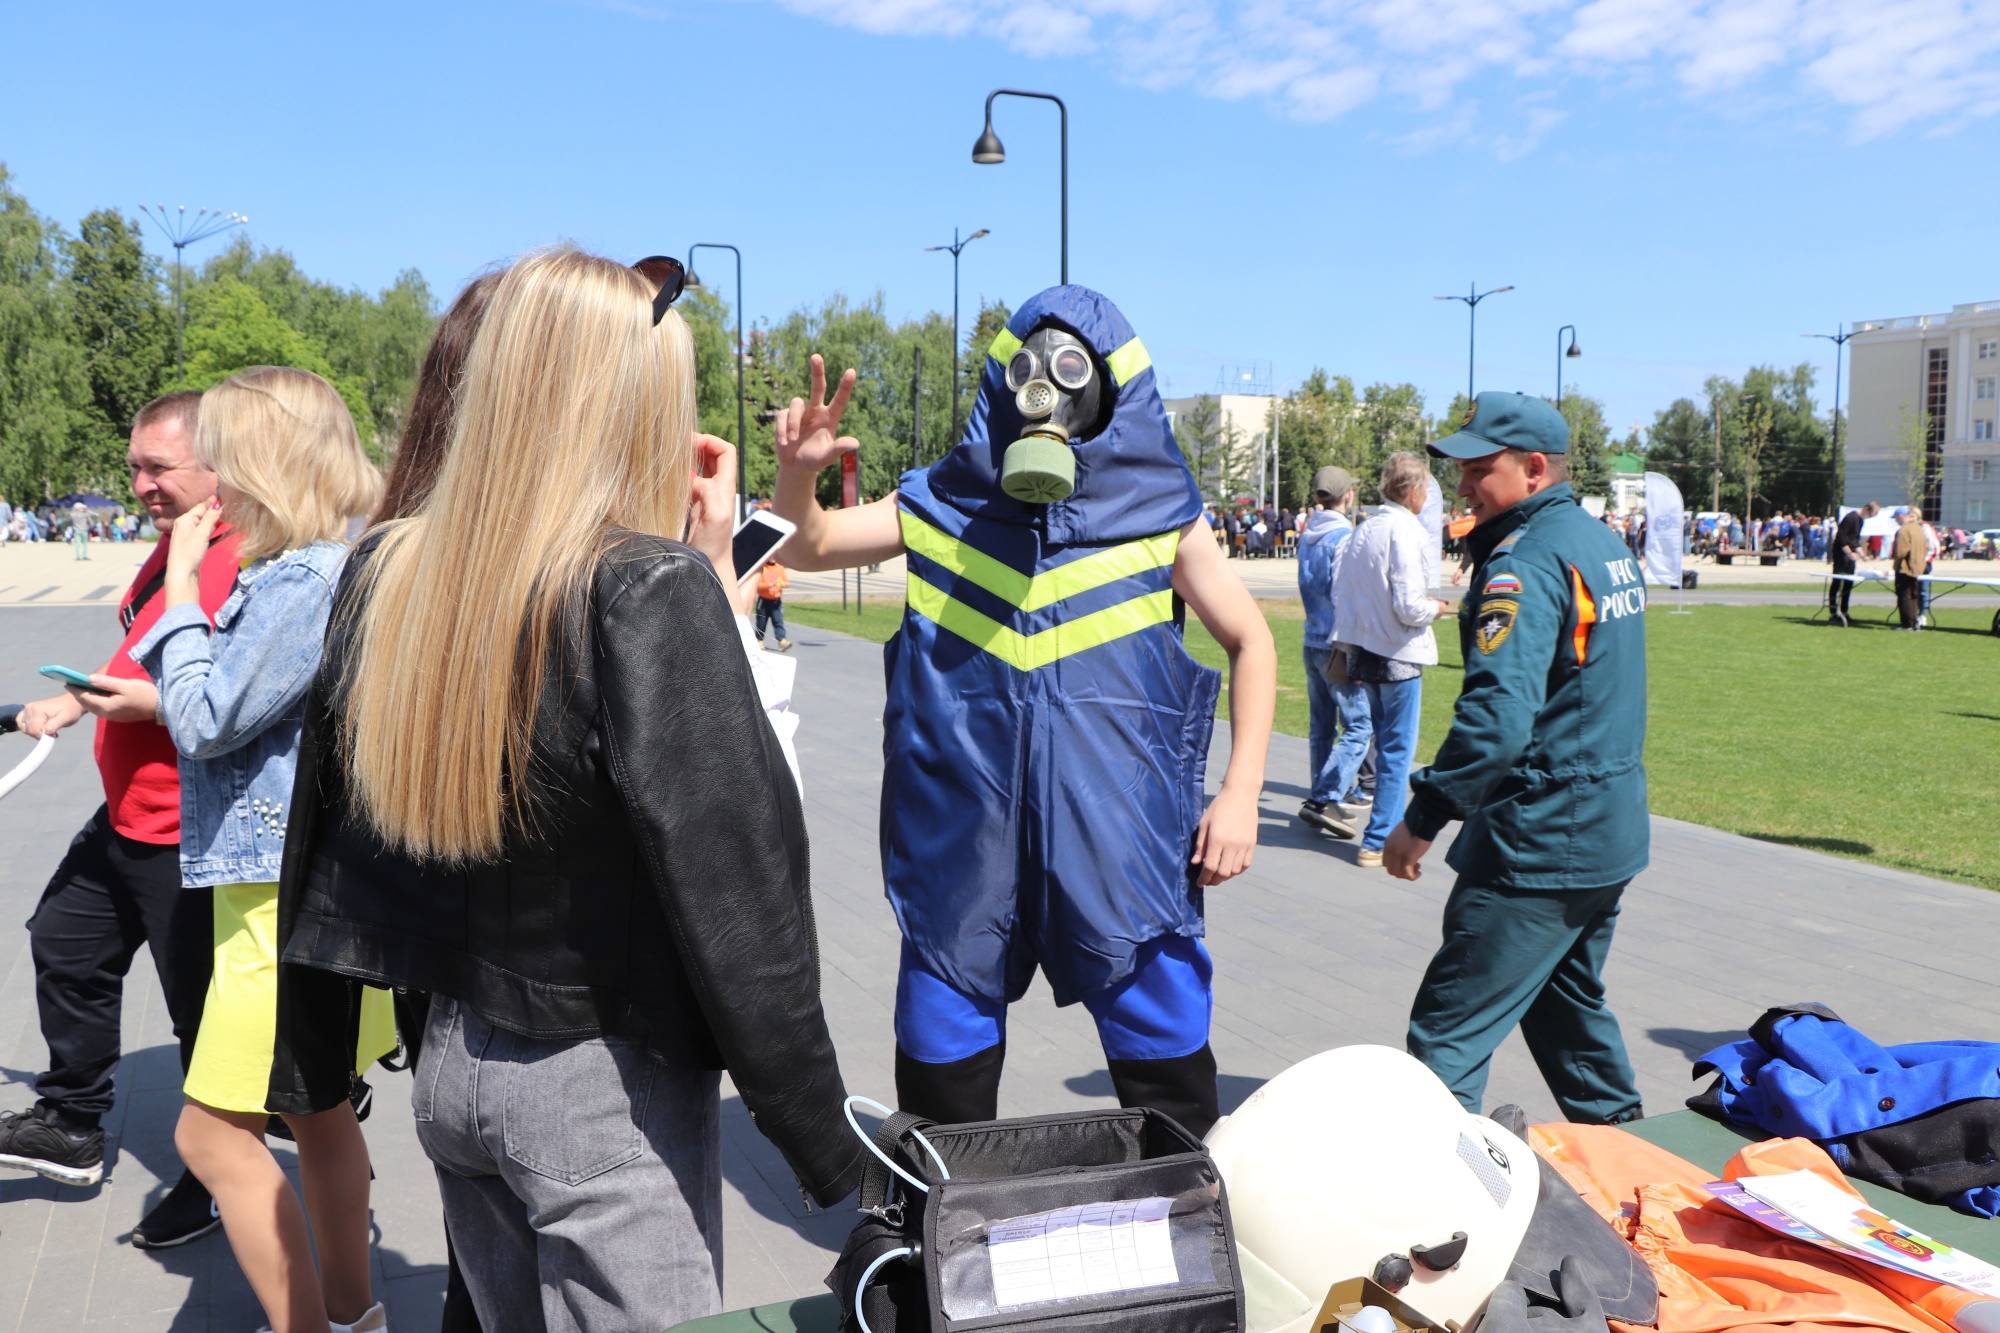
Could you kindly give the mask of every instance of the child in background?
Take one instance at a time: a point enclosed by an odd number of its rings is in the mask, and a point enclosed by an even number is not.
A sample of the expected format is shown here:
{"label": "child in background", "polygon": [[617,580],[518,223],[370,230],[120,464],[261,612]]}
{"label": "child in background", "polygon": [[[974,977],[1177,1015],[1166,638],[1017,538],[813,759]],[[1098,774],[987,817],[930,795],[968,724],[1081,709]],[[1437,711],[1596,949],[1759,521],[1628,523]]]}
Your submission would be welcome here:
{"label": "child in background", "polygon": [[777,648],[787,650],[793,645],[786,635],[782,603],[783,593],[789,582],[787,570],[773,559],[762,566],[757,583],[756,634],[759,644],[763,642],[767,622],[775,628]]}

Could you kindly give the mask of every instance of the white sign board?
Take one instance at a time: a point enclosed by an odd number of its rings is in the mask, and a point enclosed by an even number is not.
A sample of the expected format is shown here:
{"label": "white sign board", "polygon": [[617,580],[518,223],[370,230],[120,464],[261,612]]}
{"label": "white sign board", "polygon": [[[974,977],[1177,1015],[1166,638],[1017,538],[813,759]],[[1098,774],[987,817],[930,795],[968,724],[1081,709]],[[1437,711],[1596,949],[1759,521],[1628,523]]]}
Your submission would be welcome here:
{"label": "white sign board", "polygon": [[1683,536],[1683,500],[1675,484],[1662,474],[1646,472],[1643,479],[1646,523],[1642,561],[1646,582],[1677,588],[1682,584]]}
{"label": "white sign board", "polygon": [[1418,517],[1427,535],[1427,542],[1423,552],[1427,587],[1433,589],[1441,587],[1442,548],[1444,529],[1444,503],[1441,487],[1433,474],[1428,478],[1426,500]]}

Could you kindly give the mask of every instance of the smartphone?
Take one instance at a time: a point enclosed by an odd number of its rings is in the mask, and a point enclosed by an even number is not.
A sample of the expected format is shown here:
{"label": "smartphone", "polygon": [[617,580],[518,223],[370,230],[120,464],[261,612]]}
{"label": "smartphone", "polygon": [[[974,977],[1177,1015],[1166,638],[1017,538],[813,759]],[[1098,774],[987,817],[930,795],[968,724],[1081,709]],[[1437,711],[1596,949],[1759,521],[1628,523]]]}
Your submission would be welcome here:
{"label": "smartphone", "polygon": [[92,684],[88,675],[62,665],[48,665],[39,668],[39,674],[68,686],[73,686],[90,693],[104,693]]}
{"label": "smartphone", "polygon": [[753,510],[733,534],[732,558],[740,583],[749,579],[769,560],[783,543],[795,530],[795,524],[767,510]]}

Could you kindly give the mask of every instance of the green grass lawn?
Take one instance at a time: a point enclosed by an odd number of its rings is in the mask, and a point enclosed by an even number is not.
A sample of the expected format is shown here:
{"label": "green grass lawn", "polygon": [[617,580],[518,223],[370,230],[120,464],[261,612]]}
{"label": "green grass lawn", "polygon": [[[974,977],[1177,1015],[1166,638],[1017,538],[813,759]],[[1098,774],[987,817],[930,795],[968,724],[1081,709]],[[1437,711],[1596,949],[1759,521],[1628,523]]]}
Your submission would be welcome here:
{"label": "green grass lawn", "polygon": [[[1844,631],[1806,622],[1811,608],[1782,606],[1690,606],[1687,616],[1673,615],[1668,594],[1648,614],[1650,711],[1647,753],[1651,808],[1656,813],[1755,837],[2000,889],[2000,822],[1993,798],[2000,773],[2000,641],[1990,635],[1991,609],[1937,607],[1938,629],[1918,635],[1895,634],[1870,614],[1862,628]],[[1262,602],[1279,654],[1277,730],[1303,736],[1308,728],[1301,612],[1297,602]],[[1441,665],[1427,673],[1419,760],[1428,761],[1447,730],[1461,672],[1455,625],[1439,630]],[[787,603],[788,618],[882,642],[900,624],[901,602],[868,601],[861,616],[822,604]],[[1221,647],[1190,617],[1186,638],[1191,654],[1212,666],[1225,665]]]}

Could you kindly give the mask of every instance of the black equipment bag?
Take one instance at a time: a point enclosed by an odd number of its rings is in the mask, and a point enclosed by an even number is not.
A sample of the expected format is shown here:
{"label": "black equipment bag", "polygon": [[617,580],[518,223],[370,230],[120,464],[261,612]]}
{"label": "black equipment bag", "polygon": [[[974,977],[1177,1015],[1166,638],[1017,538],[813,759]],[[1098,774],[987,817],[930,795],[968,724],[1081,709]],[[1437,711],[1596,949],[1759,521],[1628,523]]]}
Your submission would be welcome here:
{"label": "black equipment bag", "polygon": [[1244,1297],[1223,1179],[1202,1143],[1169,1117],[1149,1108],[1126,1108],[941,1126],[899,1111],[881,1124],[871,1145],[929,1191],[895,1177],[878,1159],[866,1168],[859,1203],[863,1216],[826,1281],[840,1301],[845,1333],[1055,1333],[1237,1333],[1244,1326]]}

